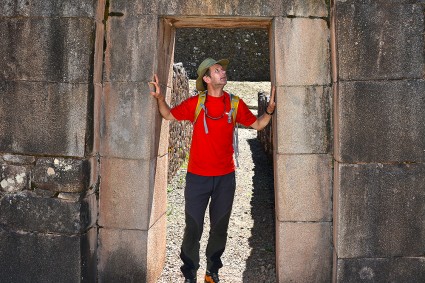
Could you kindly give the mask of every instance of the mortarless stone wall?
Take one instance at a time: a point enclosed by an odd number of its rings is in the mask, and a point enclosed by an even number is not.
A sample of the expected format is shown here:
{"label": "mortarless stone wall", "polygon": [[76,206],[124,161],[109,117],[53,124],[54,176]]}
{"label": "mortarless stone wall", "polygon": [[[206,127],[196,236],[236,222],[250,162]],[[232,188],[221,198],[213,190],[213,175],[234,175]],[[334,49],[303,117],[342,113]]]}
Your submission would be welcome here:
{"label": "mortarless stone wall", "polygon": [[[315,0],[189,1],[49,0],[31,1],[9,0],[0,3],[0,282],[155,282],[162,270],[166,246],[166,178],[168,129],[164,130],[155,99],[149,96],[148,83],[157,72],[165,93],[171,88],[170,68],[174,59],[174,36],[180,25],[224,29],[254,26],[270,34],[270,79],[277,86],[276,96],[277,106],[274,123],[274,159],[276,203],[276,263],[278,282],[425,282],[424,233],[425,205],[425,158],[424,65],[424,0]],[[235,56],[222,53],[223,40],[218,39],[212,48],[221,52],[205,56],[228,57],[234,65],[246,49],[237,47],[246,39],[234,40]],[[192,48],[188,62],[198,65],[205,54],[194,61]],[[230,80],[241,80],[233,76],[230,69]]]}
{"label": "mortarless stone wall", "polygon": [[270,77],[269,40],[268,31],[263,29],[219,29],[197,28],[180,28],[176,32],[175,62],[182,62],[190,79],[197,79],[196,71],[199,65],[205,58],[211,57],[217,60],[222,58],[226,58],[230,60],[228,71],[229,80],[236,81],[269,81]]}
{"label": "mortarless stone wall", "polygon": [[[190,148],[192,131],[192,124],[188,121],[171,121],[169,127],[169,144],[168,153],[169,157],[168,174],[168,180],[172,180],[171,179],[186,160],[188,156]],[[170,107],[177,105],[190,96],[188,78],[185,69],[181,63],[173,64],[173,86]]]}
{"label": "mortarless stone wall", "polygon": [[[259,131],[258,132],[257,136],[263,147],[266,153],[271,157],[273,156],[273,130],[272,132],[273,126],[273,115],[272,118],[269,123],[263,130]],[[264,91],[260,91],[259,93],[258,91],[258,117],[259,117],[264,114],[270,99],[270,93]]]}

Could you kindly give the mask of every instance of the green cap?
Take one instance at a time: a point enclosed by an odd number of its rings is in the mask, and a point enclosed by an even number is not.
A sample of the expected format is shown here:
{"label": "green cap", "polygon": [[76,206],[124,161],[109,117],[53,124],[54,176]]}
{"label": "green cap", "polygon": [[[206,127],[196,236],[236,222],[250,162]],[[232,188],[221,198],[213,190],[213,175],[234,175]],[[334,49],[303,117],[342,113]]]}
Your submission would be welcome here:
{"label": "green cap", "polygon": [[203,84],[203,77],[208,69],[210,67],[214,65],[214,64],[218,64],[222,66],[226,71],[227,69],[227,65],[229,64],[229,60],[227,59],[221,59],[217,61],[211,58],[207,58],[200,64],[197,71],[198,77],[196,81],[196,89],[199,91],[204,91],[205,89],[204,85]]}

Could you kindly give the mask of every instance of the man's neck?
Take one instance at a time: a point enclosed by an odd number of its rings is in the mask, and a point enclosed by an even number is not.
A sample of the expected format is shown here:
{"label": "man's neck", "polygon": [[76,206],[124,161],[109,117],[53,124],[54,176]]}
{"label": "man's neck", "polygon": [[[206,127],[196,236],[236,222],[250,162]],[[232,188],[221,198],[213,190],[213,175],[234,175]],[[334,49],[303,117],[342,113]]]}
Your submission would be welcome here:
{"label": "man's neck", "polygon": [[215,97],[220,97],[224,95],[223,88],[224,87],[218,88],[208,87],[208,95]]}

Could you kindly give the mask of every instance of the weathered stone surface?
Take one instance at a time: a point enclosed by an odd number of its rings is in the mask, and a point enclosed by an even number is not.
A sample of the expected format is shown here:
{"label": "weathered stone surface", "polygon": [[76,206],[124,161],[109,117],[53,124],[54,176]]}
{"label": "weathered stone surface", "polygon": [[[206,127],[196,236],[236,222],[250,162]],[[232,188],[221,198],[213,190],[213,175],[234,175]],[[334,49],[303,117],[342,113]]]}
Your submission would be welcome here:
{"label": "weathered stone surface", "polygon": [[[170,121],[168,133],[160,133],[168,136],[168,145],[167,149],[168,157],[168,172],[167,176],[170,181],[177,171],[187,159],[190,149],[192,133],[192,125],[190,121]],[[172,89],[170,107],[173,107],[179,104],[191,96],[189,90],[189,84],[187,74],[181,63],[173,65],[173,87]],[[158,170],[164,170],[165,168]]]}
{"label": "weathered stone surface", "polygon": [[338,2],[336,18],[338,63],[338,69],[339,77],[343,80],[363,80],[384,79],[423,78],[423,66],[425,61],[423,32],[424,20],[423,6],[417,5],[382,5],[376,3],[367,5],[349,2],[345,3]]}
{"label": "weathered stone surface", "polygon": [[155,124],[155,115],[160,115],[158,110],[157,101],[149,95],[149,88],[147,83],[115,83],[107,83],[104,88],[104,111],[101,136],[102,136],[101,152],[102,156],[150,160],[149,159],[156,157],[157,151],[156,145],[157,141],[153,135]]}
{"label": "weathered stone surface", "polygon": [[3,81],[0,80],[0,93],[2,94],[0,106],[0,145],[0,151],[13,153],[63,155],[84,157],[86,131],[90,131],[87,127],[86,118],[89,87],[84,84],[63,84],[59,83]]}
{"label": "weathered stone surface", "polygon": [[[273,130],[274,125],[275,116],[272,116],[272,117],[270,121],[265,128],[260,131],[257,132],[257,137],[261,143],[266,153],[272,158],[273,156],[274,145],[273,144],[274,137]],[[260,91],[258,93],[258,98],[257,102],[258,108],[258,117],[261,117],[265,112],[269,102],[270,98],[270,92]]]}
{"label": "weathered stone surface", "polygon": [[[141,1],[109,1],[109,12],[110,16],[118,16],[122,14],[124,16],[147,15],[157,14],[158,7],[160,3],[158,0],[145,0]],[[173,3],[168,2],[167,5],[171,5]]]}
{"label": "weathered stone surface", "polygon": [[287,16],[308,17],[328,17],[328,6],[326,3],[330,1],[322,0],[283,0],[283,9]]}
{"label": "weathered stone surface", "polygon": [[82,232],[87,226],[90,219],[87,205],[80,204],[80,202],[64,201],[57,198],[43,198],[29,192],[16,194],[9,194],[4,196],[0,201],[0,224],[13,230],[32,231],[47,233],[59,233],[76,234]]}
{"label": "weathered stone surface", "polygon": [[330,83],[330,59],[329,36],[329,29],[325,20],[321,19],[293,18],[284,18],[278,17],[274,19],[272,30],[272,37],[274,38],[273,47],[276,67],[276,85],[294,86],[313,85],[326,85]]}
{"label": "weathered stone surface", "polygon": [[166,258],[166,225],[167,217],[164,213],[161,218],[153,224],[150,228],[148,232],[147,243],[147,260],[146,260],[148,268],[147,269],[147,282],[156,282],[163,270],[164,265]]}
{"label": "weathered stone surface", "polygon": [[362,4],[373,5],[380,4],[378,5],[387,4],[408,4],[425,3],[425,0],[337,0],[334,2],[342,2],[345,4]]}
{"label": "weathered stone surface", "polygon": [[370,258],[348,259],[338,259],[336,278],[337,282],[345,283],[370,282],[425,282],[425,257],[396,257],[394,258]]}
{"label": "weathered stone surface", "polygon": [[5,155],[1,156],[3,160],[4,161],[9,164],[22,165],[31,165],[35,163],[35,157],[33,156],[16,155],[10,154],[3,154]]}
{"label": "weathered stone surface", "polygon": [[337,199],[335,211],[337,240],[336,245],[337,253],[339,258],[367,257],[385,257],[406,256],[411,257],[423,255],[425,238],[425,164],[373,164],[351,165],[337,163],[334,198]]}
{"label": "weathered stone surface", "polygon": [[48,158],[37,158],[36,165],[33,170],[33,185],[41,189],[59,192],[69,192],[73,193],[77,192],[81,192],[89,188],[88,187],[90,170],[89,162],[86,160],[63,158],[54,158],[52,157]]}
{"label": "weathered stone surface", "polygon": [[94,194],[90,194],[86,196],[85,197],[85,198],[81,200],[80,219],[81,223],[85,225],[84,227],[84,231],[86,231],[88,226],[89,230],[93,227],[97,227],[98,216],[99,210],[99,200],[98,195]]}
{"label": "weathered stone surface", "polygon": [[147,254],[148,232],[140,230],[120,230],[101,228],[99,231],[99,250],[98,254],[99,258],[98,267],[98,278],[99,282],[147,282],[147,275],[148,271],[147,266]]}
{"label": "weathered stone surface", "polygon": [[282,154],[291,153],[289,154],[302,153],[329,153],[331,142],[331,105],[331,90],[329,87],[315,86],[310,87],[278,87],[276,101],[277,101],[276,118],[277,136],[276,145],[277,153]]}
{"label": "weathered stone surface", "polygon": [[284,222],[276,221],[277,237],[277,270],[278,278],[277,282],[322,282],[324,283],[331,282],[332,264],[332,250],[331,246],[332,240],[331,227],[331,223],[322,222],[314,223],[302,223]]}
{"label": "weathered stone surface", "polygon": [[80,268],[85,265],[81,258],[81,238],[78,236],[70,236],[50,234],[11,232],[0,229],[0,267],[0,278],[2,282],[14,283],[31,282],[81,282],[82,273]]}
{"label": "weathered stone surface", "polygon": [[425,80],[404,80],[402,81],[360,82],[344,82],[339,84],[338,105],[335,119],[338,130],[336,134],[336,160],[353,163],[358,162],[425,162],[425,111],[425,101],[424,97],[425,89]]}
{"label": "weathered stone surface", "polygon": [[[199,65],[205,58],[210,57],[217,60],[221,58],[227,58],[230,62],[228,66],[227,73],[229,80],[236,81],[270,81],[269,36],[268,29],[230,29],[186,28],[176,30],[176,41],[174,62],[182,62],[185,69],[190,79],[197,79],[197,74],[196,72]],[[211,48],[211,44],[214,44],[214,48]]]}
{"label": "weathered stone surface", "polygon": [[169,159],[167,155],[157,158],[155,174],[155,183],[153,191],[151,193],[152,197],[151,198],[151,202],[149,214],[150,216],[149,222],[149,226],[153,225],[157,220],[164,216],[167,210],[167,183],[168,185],[167,178],[167,166]]}
{"label": "weathered stone surface", "polygon": [[100,157],[98,156],[94,156],[96,157],[91,157],[88,161],[90,165],[90,170],[89,187],[87,191],[88,194],[98,191],[100,182]]}
{"label": "weathered stone surface", "polygon": [[171,2],[164,0],[160,0],[158,4],[159,9],[158,12],[161,15],[173,15],[180,16],[178,15],[193,16],[205,15],[218,16],[268,16],[266,17],[272,16],[281,15],[282,11],[282,5],[281,1],[258,0],[244,1],[234,1],[230,0],[216,1],[209,0],[200,2],[196,1],[178,0]]}
{"label": "weathered stone surface", "polygon": [[98,256],[97,258],[98,244],[98,229],[99,228],[95,227],[88,230],[87,233],[82,236],[81,245],[81,257],[83,263],[81,267],[82,277],[80,282],[97,282],[97,262]]}
{"label": "weathered stone surface", "polygon": [[329,155],[279,155],[275,155],[276,160],[276,164],[282,173],[275,175],[276,214],[279,221],[332,221],[332,161]]}
{"label": "weathered stone surface", "polygon": [[102,179],[101,186],[99,193],[100,201],[99,206],[99,225],[103,227],[112,228],[148,230],[149,226],[150,212],[150,205],[152,202],[152,194],[154,177],[153,174],[154,162],[157,160],[150,161],[108,158],[101,158],[101,176],[109,176],[105,179]]}
{"label": "weathered stone surface", "polygon": [[[152,80],[152,76],[157,64],[156,57],[156,40],[158,33],[158,20],[156,16],[142,15],[144,16],[123,16],[109,17],[107,23],[105,59],[105,64],[104,68],[105,76],[105,81],[120,82],[147,82]],[[148,92],[139,93],[140,96],[147,96]]]}
{"label": "weathered stone surface", "polygon": [[27,1],[5,0],[0,3],[0,16],[13,17],[19,16],[42,17],[94,17],[97,5],[104,5],[104,0],[49,0]]}
{"label": "weathered stone surface", "polygon": [[24,190],[29,188],[30,173],[30,169],[25,166],[5,165],[1,165],[0,168],[0,191],[9,192],[16,192]]}
{"label": "weathered stone surface", "polygon": [[85,18],[0,18],[0,57],[5,59],[0,60],[0,80],[17,80],[40,81],[59,82],[90,83],[92,76],[91,72],[94,48],[94,33],[95,25],[93,20]]}

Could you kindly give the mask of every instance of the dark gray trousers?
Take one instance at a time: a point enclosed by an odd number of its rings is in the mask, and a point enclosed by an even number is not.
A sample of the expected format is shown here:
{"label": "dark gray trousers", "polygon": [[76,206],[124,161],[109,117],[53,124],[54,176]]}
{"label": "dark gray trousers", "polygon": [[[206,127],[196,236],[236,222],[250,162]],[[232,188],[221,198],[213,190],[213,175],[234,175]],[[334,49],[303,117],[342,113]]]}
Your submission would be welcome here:
{"label": "dark gray trousers", "polygon": [[224,252],[227,239],[227,233],[230,215],[233,203],[236,185],[235,176],[235,171],[226,175],[220,176],[201,176],[190,173],[186,174],[185,201],[185,228],[180,256],[183,262],[181,270],[186,278],[195,278],[197,270],[199,269],[199,257],[200,241],[203,230],[205,213],[209,202],[210,226],[210,232],[206,250],[207,264],[207,269],[211,272],[217,272],[222,266],[221,256]]}

